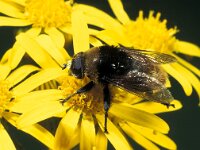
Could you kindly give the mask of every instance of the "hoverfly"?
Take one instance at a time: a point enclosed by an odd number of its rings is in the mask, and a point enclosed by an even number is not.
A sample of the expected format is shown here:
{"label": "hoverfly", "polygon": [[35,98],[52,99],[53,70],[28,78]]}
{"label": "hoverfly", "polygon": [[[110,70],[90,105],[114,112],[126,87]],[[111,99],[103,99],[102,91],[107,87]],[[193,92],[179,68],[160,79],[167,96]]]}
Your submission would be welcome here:
{"label": "hoverfly", "polygon": [[[93,88],[95,84],[101,84],[104,96],[105,123],[104,125],[106,133],[107,131],[107,122],[108,112],[111,102],[110,93],[108,85],[111,84],[118,87],[123,89],[147,100],[158,102],[167,106],[167,107],[175,105],[169,103],[174,99],[170,92],[165,86],[167,76],[166,72],[162,69],[161,64],[171,63],[177,61],[174,57],[167,54],[156,52],[144,50],[140,50],[129,48],[124,47],[104,46],[99,47],[94,47],[85,52],[78,53],[74,56],[70,65],[70,71],[72,75],[79,79],[83,79],[86,75],[91,81],[87,84],[79,89],[74,93],[73,93],[66,98],[61,101],[61,104],[65,102],[69,99],[76,94],[78,94],[89,91]],[[66,63],[63,68],[63,69],[67,67]]]}

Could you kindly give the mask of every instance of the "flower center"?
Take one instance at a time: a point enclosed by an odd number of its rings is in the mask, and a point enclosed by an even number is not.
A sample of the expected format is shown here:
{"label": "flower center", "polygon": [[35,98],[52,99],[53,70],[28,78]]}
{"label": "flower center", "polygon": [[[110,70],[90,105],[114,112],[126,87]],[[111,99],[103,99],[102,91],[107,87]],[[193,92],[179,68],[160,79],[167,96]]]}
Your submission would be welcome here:
{"label": "flower center", "polygon": [[143,16],[143,12],[141,11],[140,10],[139,17],[135,20],[137,21],[132,21],[124,26],[127,28],[127,35],[133,45],[134,48],[141,49],[148,49],[157,51],[162,52],[169,52],[175,49],[174,48],[173,46],[176,39],[173,35],[177,33],[177,29],[175,28],[173,28],[167,29],[167,20],[160,21],[160,17],[161,15],[159,12],[154,18],[153,11],[150,12],[148,18],[144,18]]}
{"label": "flower center", "polygon": [[0,119],[2,116],[2,114],[7,107],[8,103],[9,103],[13,96],[12,92],[9,90],[9,86],[10,87],[8,83],[9,82],[3,81],[5,80],[0,80]]}
{"label": "flower center", "polygon": [[[89,91],[84,93],[78,94],[77,94],[69,99],[66,103],[67,103],[71,106],[76,110],[80,110],[81,109],[85,117],[88,114],[104,114],[104,102],[103,97],[104,99],[103,92],[103,88],[101,84],[95,84],[95,86]],[[71,94],[75,92],[80,88],[87,84],[87,83],[91,81],[87,78],[81,79],[83,80],[75,79],[77,78],[71,76],[67,76],[60,80],[62,84],[59,88],[59,89],[63,91],[63,97],[65,98]],[[133,104],[134,103],[140,101],[137,99],[139,98],[134,95],[111,85],[109,86],[110,92],[111,103],[115,102],[116,103],[124,102]]]}
{"label": "flower center", "polygon": [[27,0],[26,2],[25,13],[29,21],[32,22],[34,27],[59,27],[71,21],[71,7],[70,2],[64,2],[64,0]]}
{"label": "flower center", "polygon": [[[69,99],[67,102],[70,105],[76,110],[82,110],[83,114],[87,115],[88,114],[95,114],[100,113],[98,114],[104,113],[103,96],[102,90],[100,86],[95,86],[89,91],[84,93],[78,94],[77,94]],[[69,76],[63,80],[62,85],[58,88],[62,90],[63,90],[63,96],[64,98],[75,92],[80,88],[87,84],[87,83],[91,81],[87,78],[85,78],[81,80],[74,78],[76,77]]]}

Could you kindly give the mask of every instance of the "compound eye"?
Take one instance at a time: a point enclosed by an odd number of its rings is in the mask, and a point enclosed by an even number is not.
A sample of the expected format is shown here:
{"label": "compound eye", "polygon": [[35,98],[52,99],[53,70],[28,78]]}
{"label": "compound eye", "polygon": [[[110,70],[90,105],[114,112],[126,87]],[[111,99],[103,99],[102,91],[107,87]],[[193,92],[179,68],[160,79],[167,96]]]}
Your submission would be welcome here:
{"label": "compound eye", "polygon": [[71,72],[75,77],[80,79],[84,77],[84,58],[83,53],[77,53],[79,54],[75,55],[72,61],[72,63],[70,68]]}

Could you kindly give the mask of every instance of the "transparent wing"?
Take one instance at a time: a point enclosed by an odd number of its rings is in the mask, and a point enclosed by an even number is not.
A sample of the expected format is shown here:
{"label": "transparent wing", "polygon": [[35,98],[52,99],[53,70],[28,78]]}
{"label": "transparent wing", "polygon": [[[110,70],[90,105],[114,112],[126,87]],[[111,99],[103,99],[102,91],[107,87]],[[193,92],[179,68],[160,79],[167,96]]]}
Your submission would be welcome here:
{"label": "transparent wing", "polygon": [[120,47],[120,49],[128,54],[132,57],[134,58],[138,57],[136,58],[141,57],[145,57],[147,58],[154,63],[161,64],[172,63],[177,61],[176,58],[168,54],[152,51],[144,50],[133,49],[124,47]]}
{"label": "transparent wing", "polygon": [[169,90],[159,81],[157,79],[146,74],[141,72],[135,72],[131,71],[126,74],[127,75],[119,76],[113,76],[109,78],[107,77],[104,79],[108,82],[114,85],[127,91],[145,99],[149,100],[154,101],[165,104],[170,104],[170,102],[174,99]]}
{"label": "transparent wing", "polygon": [[131,61],[131,68],[127,71],[122,74],[118,75],[117,73],[110,74],[104,77],[104,80],[114,85],[133,93],[148,100],[156,101],[165,104],[169,104],[172,99],[173,101],[173,97],[170,92],[165,86],[165,82],[167,77],[167,75],[164,71],[160,66],[160,64],[167,63],[175,62],[176,60],[175,58],[167,54],[143,50],[139,50],[131,49],[123,47],[120,47],[119,50],[124,52],[127,54]]}

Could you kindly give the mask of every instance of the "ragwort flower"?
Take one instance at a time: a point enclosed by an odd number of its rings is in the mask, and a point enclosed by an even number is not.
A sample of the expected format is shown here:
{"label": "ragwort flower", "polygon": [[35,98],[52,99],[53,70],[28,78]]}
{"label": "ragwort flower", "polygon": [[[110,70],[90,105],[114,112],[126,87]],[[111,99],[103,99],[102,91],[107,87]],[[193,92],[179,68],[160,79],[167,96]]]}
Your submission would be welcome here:
{"label": "ragwort flower", "polygon": [[[16,127],[16,121],[19,117],[19,112],[14,112],[9,109],[15,104],[17,104],[18,98],[20,99],[20,98],[23,94],[24,93],[19,93],[15,90],[23,81],[25,79],[32,73],[39,70],[40,69],[31,65],[26,65],[19,67],[16,69],[10,67],[9,62],[12,60],[8,60],[8,54],[10,50],[8,50],[8,51],[3,57],[0,62],[0,149],[3,150],[8,150],[6,149],[14,150],[16,149],[13,142],[10,137],[5,128],[2,122],[5,120],[9,122],[11,124]],[[51,133],[41,126],[37,124],[29,126],[25,128],[21,128],[21,130],[33,136],[37,139],[41,139],[39,140],[51,149],[53,147],[54,139],[53,135]],[[21,106],[26,108],[26,105]],[[17,64],[13,65],[17,67]],[[23,89],[19,89],[21,90],[23,91]]]}
{"label": "ragwort flower", "polygon": [[166,19],[162,21],[160,19],[161,14],[157,13],[155,16],[152,10],[147,18],[144,17],[142,11],[139,12],[139,17],[135,20],[131,20],[126,12],[124,11],[122,3],[120,0],[109,0],[110,5],[113,11],[117,18],[117,20],[113,18],[104,12],[95,8],[91,6],[83,5],[78,5],[77,8],[83,11],[88,24],[90,24],[102,28],[102,31],[98,32],[98,31],[92,33],[96,40],[101,40],[110,45],[117,45],[119,44],[124,46],[131,47],[138,49],[154,51],[158,52],[167,53],[173,56],[177,59],[176,63],[167,64],[163,66],[166,71],[180,83],[185,92],[187,96],[191,95],[193,88],[194,88],[200,98],[200,92],[199,90],[200,86],[200,82],[198,78],[200,75],[200,70],[176,54],[181,53],[187,55],[196,57],[200,57],[200,51],[199,47],[189,42],[183,41],[176,39],[175,35],[177,32],[176,28],[167,29],[167,21]]}
{"label": "ragwort flower", "polygon": [[[90,81],[86,78],[83,80],[78,80],[74,77],[65,75],[60,77],[58,80],[61,84],[58,89],[43,90],[39,91],[34,91],[24,95],[21,99],[19,103],[12,107],[12,111],[18,111],[22,113],[22,115],[18,121],[18,127],[23,128],[48,118],[56,116],[61,117],[61,122],[60,122],[56,132],[54,149],[69,149],[80,143],[80,148],[83,149],[101,148],[106,149],[107,145],[107,138],[116,149],[126,148],[124,149],[132,149],[121,131],[123,131],[142,146],[146,148],[159,149],[154,143],[159,145],[168,149],[176,149],[175,143],[165,135],[169,130],[168,124],[152,113],[159,113],[171,111],[181,108],[181,104],[175,100],[173,102],[177,107],[168,109],[164,106],[160,104],[152,102],[143,102],[137,97],[131,94],[111,86],[112,100],[108,120],[108,134],[104,132],[104,106],[103,104],[101,88],[98,86],[86,93],[76,95],[69,100],[63,105],[60,103],[60,99],[63,99],[74,92],[81,87]],[[40,78],[45,79],[53,73],[48,70],[45,74],[38,75],[20,85],[24,87],[36,80],[39,80],[36,82],[44,82]],[[26,108],[21,107],[26,104]]]}
{"label": "ragwort flower", "polygon": [[[70,1],[60,0],[22,0],[18,1],[12,0],[9,1],[0,1],[0,12],[5,15],[0,17],[0,26],[15,26],[22,27],[27,26],[30,28],[26,32],[32,36],[36,36],[42,33],[48,34],[55,43],[60,46],[60,48],[64,47],[66,40],[71,40],[71,33],[73,36],[73,43],[77,43],[76,37],[78,36],[83,38],[79,43],[89,42],[89,35],[87,38],[85,35],[89,31],[85,30],[82,34],[75,32],[79,28],[88,28],[86,23],[82,12],[72,6],[73,1],[69,0]],[[82,49],[88,49],[88,47],[83,47],[82,45]]]}
{"label": "ragwort flower", "polygon": [[[153,114],[177,110],[181,108],[181,104],[175,99],[172,103],[176,105],[176,109],[171,107],[168,109],[164,106],[160,104],[152,102],[146,102],[139,98],[127,92],[115,87],[110,86],[112,100],[111,101],[111,108],[109,109],[108,126],[108,134],[104,132],[104,112],[103,95],[101,86],[97,86],[89,92],[76,95],[70,99],[63,105],[60,103],[60,99],[64,99],[69,95],[75,92],[75,91],[89,82],[88,78],[80,80],[68,75],[67,71],[61,69],[60,65],[71,59],[65,51],[59,51],[54,44],[54,43],[49,40],[48,46],[45,46],[43,38],[50,39],[48,35],[41,35],[34,38],[26,34],[20,34],[17,38],[17,42],[27,51],[34,51],[35,48],[43,49],[36,54],[41,56],[36,58],[36,55],[31,55],[32,59],[40,66],[46,66],[43,68],[47,68],[28,79],[18,86],[18,89],[29,86],[24,92],[30,91],[29,88],[33,89],[38,86],[44,83],[54,79],[61,85],[56,89],[49,89],[37,91],[33,91],[23,95],[17,104],[12,107],[10,110],[22,113],[22,115],[18,121],[18,127],[21,128],[31,125],[51,117],[61,117],[61,120],[57,129],[55,137],[55,142],[54,149],[70,149],[80,143],[80,149],[90,149],[94,148],[99,149],[107,149],[107,139],[117,149],[132,149],[129,143],[123,134],[124,132],[143,147],[154,149],[160,149],[156,144],[169,149],[176,149],[175,143],[164,134],[168,133],[169,129],[168,125],[160,118]],[[58,65],[51,68],[51,63],[47,62],[53,62]],[[45,62],[39,59],[46,58]],[[86,46],[90,43],[84,43]],[[77,49],[75,49],[75,53],[77,53]],[[30,43],[28,44],[22,44],[24,43]],[[21,107],[25,105],[27,107]]]}
{"label": "ragwort flower", "polygon": [[49,1],[41,0],[25,0],[15,1],[11,0],[9,1],[0,1],[1,5],[0,10],[1,13],[5,14],[5,16],[0,16],[1,19],[0,24],[2,26],[27,26],[32,25],[33,28],[43,28],[56,27],[60,27],[66,25],[66,24],[71,22],[71,13],[72,9],[71,6],[70,1],[65,2],[64,0],[47,0]]}

